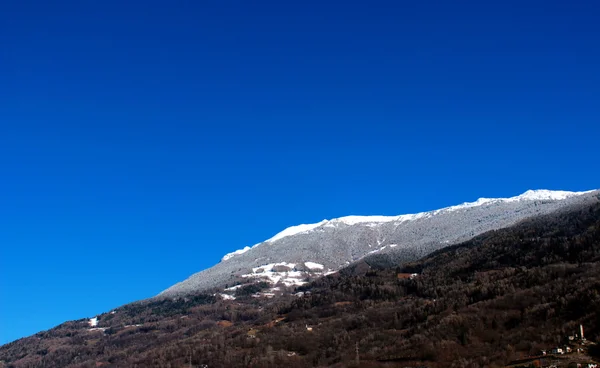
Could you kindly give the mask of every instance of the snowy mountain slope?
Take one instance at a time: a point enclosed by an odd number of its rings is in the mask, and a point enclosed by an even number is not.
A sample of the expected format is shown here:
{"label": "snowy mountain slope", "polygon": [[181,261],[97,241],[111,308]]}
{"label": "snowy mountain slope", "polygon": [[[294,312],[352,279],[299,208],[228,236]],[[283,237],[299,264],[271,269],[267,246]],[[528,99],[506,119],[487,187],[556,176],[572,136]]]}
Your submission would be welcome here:
{"label": "snowy mountain slope", "polygon": [[[176,284],[161,293],[159,297],[187,294],[213,287],[221,286],[241,278],[271,281],[274,285],[278,280],[288,278],[285,284],[302,284],[298,281],[293,282],[287,275],[311,274],[317,276],[337,270],[368,255],[387,253],[399,261],[414,260],[443,247],[467,240],[484,232],[509,226],[526,218],[549,213],[568,206],[588,203],[600,198],[600,191],[575,192],[540,190],[530,190],[518,196],[509,198],[481,198],[475,201],[424,213],[393,216],[348,216],[312,224],[306,224],[289,227],[266,241],[225,255],[217,265],[193,275],[185,281]],[[274,265],[294,264],[289,270],[271,269]],[[314,268],[315,263],[322,267]]]}

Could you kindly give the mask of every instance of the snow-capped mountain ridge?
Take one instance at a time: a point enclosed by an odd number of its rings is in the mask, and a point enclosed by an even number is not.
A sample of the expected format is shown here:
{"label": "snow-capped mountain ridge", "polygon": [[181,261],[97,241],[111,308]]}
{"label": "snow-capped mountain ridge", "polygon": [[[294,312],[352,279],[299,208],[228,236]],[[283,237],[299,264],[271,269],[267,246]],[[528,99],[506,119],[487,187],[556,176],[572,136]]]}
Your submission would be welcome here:
{"label": "snow-capped mountain ridge", "polygon": [[257,246],[264,243],[273,243],[286,237],[310,232],[321,227],[335,227],[341,225],[374,224],[379,223],[412,221],[446,212],[457,211],[468,208],[502,202],[534,201],[545,200],[562,200],[570,197],[588,193],[593,191],[576,192],[568,191],[557,191],[542,189],[538,190],[529,190],[520,195],[507,198],[480,198],[473,202],[469,202],[436,210],[418,213],[392,216],[373,215],[365,216],[353,215],[336,218],[329,220],[325,219],[317,223],[296,225],[287,228],[265,241],[257,244],[251,247],[247,246],[242,249],[226,254],[221,261],[226,261],[237,255],[240,255]]}
{"label": "snow-capped mountain ridge", "polygon": [[[196,273],[162,292],[159,297],[182,295],[210,289],[267,280],[273,287],[270,292],[282,292],[311,278],[320,277],[361,260],[374,264],[400,264],[418,259],[439,249],[466,241],[482,233],[511,226],[526,219],[551,213],[567,208],[600,202],[600,191],[576,192],[541,190],[531,190],[515,197],[505,198],[481,198],[474,202],[469,202],[428,212],[396,216],[347,216],[311,224],[306,224],[289,227],[266,241],[251,247],[246,247],[225,256],[222,261],[209,268]],[[286,265],[294,264],[293,269]],[[315,268],[317,264],[323,268]]]}

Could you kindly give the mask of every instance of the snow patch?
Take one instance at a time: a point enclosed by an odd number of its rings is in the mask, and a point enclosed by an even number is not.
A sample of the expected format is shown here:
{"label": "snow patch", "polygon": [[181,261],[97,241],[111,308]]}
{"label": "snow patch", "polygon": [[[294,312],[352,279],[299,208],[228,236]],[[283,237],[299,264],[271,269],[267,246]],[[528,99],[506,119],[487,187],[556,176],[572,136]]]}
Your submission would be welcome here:
{"label": "snow patch", "polygon": [[[295,270],[296,263],[279,262],[281,263],[273,263],[253,268],[250,274],[241,275],[240,277],[266,280],[273,284],[276,284],[280,282],[287,286],[297,286],[307,284],[302,280],[306,277],[303,272]],[[289,271],[274,271],[273,268],[278,266],[283,266],[289,268]]]}
{"label": "snow patch", "polygon": [[304,265],[308,268],[312,270],[315,269],[324,269],[324,265],[313,262],[304,262]]}
{"label": "snow patch", "polygon": [[98,318],[96,317],[89,319],[88,323],[90,327],[96,327],[98,324]]}
{"label": "snow patch", "polygon": [[311,224],[303,224],[289,227],[278,233],[271,238],[265,241],[266,242],[271,243],[281,239],[285,237],[294,235],[307,232],[326,224],[328,221],[326,220],[320,221],[322,222]]}
{"label": "snow patch", "polygon": [[226,291],[233,291],[237,290],[237,289],[242,287],[244,285],[237,285],[223,289]]}
{"label": "snow patch", "polygon": [[381,223],[400,221],[406,221],[412,219],[415,215],[386,216],[380,216],[377,215],[373,216],[346,216],[331,220],[331,222],[344,224],[350,226],[360,224],[373,224],[375,225]]}
{"label": "snow patch", "polygon": [[222,261],[226,261],[231,258],[237,255],[239,255],[245,253],[251,249],[251,247],[247,246],[242,249],[229,253],[222,257]]}
{"label": "snow patch", "polygon": [[272,269],[277,266],[282,266],[287,267],[291,269],[294,269],[296,264],[292,263],[281,262],[279,263],[273,263],[257,267],[256,267],[252,269],[253,273],[258,273],[273,272]]}

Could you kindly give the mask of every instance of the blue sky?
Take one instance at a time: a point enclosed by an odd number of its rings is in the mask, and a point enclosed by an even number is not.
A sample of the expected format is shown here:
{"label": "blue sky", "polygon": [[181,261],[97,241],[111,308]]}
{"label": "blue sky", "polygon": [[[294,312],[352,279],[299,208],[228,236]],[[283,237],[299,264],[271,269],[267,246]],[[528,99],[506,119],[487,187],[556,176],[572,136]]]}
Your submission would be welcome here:
{"label": "blue sky", "polygon": [[215,264],[226,253],[266,239],[288,226],[347,215],[391,215],[424,211],[486,197],[514,196],[530,189],[586,190],[599,187],[600,90],[599,5],[591,1],[465,1],[317,1],[280,1],[61,1],[17,1],[0,4],[0,309],[0,344],[46,329],[67,320],[89,317],[117,306],[154,295],[195,272]]}

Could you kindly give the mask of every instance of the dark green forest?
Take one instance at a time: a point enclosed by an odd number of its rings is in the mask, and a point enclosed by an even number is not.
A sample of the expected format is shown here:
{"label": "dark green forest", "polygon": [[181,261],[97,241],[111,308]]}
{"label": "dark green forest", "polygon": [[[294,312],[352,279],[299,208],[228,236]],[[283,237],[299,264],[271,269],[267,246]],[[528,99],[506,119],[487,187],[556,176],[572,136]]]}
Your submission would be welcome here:
{"label": "dark green forest", "polygon": [[600,336],[600,203],[525,221],[510,228],[489,232],[462,244],[446,248],[413,263],[392,265],[375,258],[365,260],[335,274],[318,279],[283,296],[268,299],[251,297],[264,284],[239,289],[236,300],[219,300],[212,291],[184,298],[155,300],[127,305],[100,316],[98,329],[90,330],[86,320],[68,322],[54,328],[0,347],[0,367],[223,367],[422,367],[501,367],[569,343],[566,337],[574,335],[582,323],[588,341],[582,353],[557,357],[558,364],[567,367],[574,358],[583,361],[597,358],[597,347],[593,344]]}

